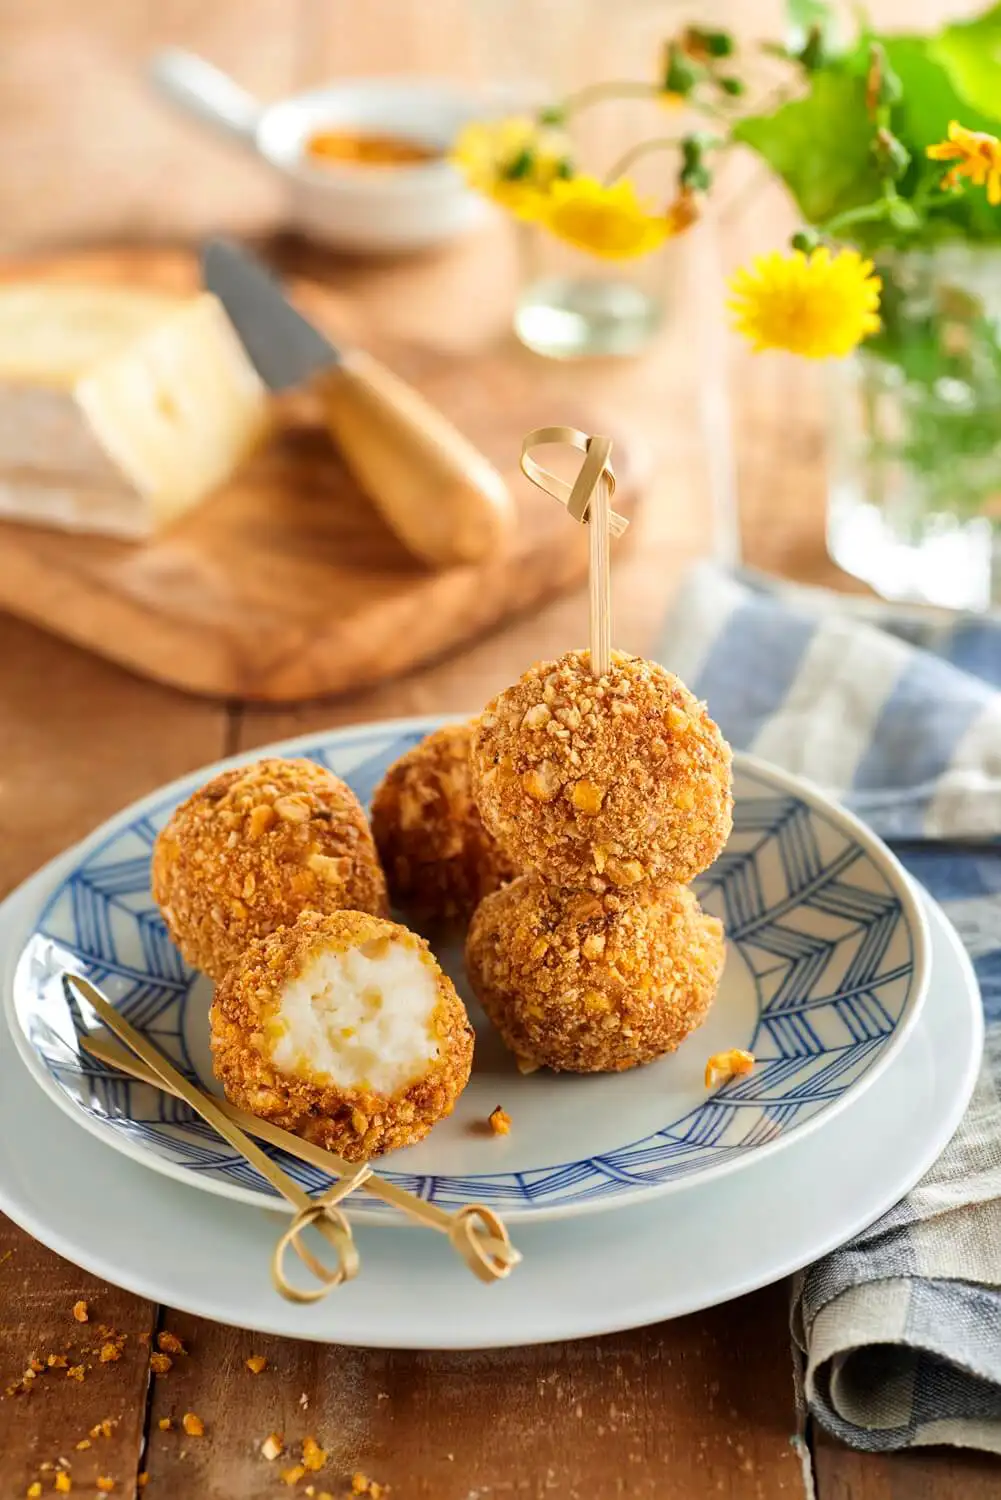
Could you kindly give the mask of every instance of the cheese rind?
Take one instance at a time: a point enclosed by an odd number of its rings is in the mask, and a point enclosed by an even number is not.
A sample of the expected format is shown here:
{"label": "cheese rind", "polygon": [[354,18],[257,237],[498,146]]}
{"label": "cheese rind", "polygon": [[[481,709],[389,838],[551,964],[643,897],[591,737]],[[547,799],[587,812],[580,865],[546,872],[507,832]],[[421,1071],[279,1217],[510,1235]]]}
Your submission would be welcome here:
{"label": "cheese rind", "polygon": [[[217,299],[207,294],[189,300],[142,293],[108,300],[109,289],[95,288],[90,321],[83,289],[42,309],[23,360],[12,345],[18,327],[30,329],[31,296],[13,306],[0,289],[0,516],[81,531],[98,531],[136,540],[179,516],[225,481],[261,439],[268,427],[268,395]],[[64,344],[57,337],[60,307],[73,325]],[[79,360],[98,354],[81,372]]]}

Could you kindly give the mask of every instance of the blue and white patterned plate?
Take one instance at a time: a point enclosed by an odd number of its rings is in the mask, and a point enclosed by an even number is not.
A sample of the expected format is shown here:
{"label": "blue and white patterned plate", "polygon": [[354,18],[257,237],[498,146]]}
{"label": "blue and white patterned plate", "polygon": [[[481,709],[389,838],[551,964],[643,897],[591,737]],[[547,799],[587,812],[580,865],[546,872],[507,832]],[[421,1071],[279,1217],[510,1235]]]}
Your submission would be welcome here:
{"label": "blue and white patterned plate", "polygon": [[[699,883],[700,898],[727,926],[728,958],[720,993],[707,1022],[677,1053],[645,1068],[614,1076],[520,1075],[466,991],[477,1034],[474,1075],[454,1114],[420,1144],[383,1159],[379,1170],[422,1196],[449,1208],[474,1199],[488,1203],[511,1220],[552,1218],[620,1206],[762,1160],[848,1104],[882,1071],[918,1015],[929,981],[925,919],[896,860],[861,824],[804,783],[745,755],[735,759],[735,827],[723,856]],[[149,892],[149,861],[153,840],[176,804],[219,769],[212,767],[183,779],[128,809],[79,846],[68,870],[42,886],[23,935],[23,948],[5,1004],[18,1049],[33,1076],[73,1119],[126,1154],[176,1178],[222,1195],[281,1209],[269,1186],[182,1104],[100,1066],[79,1048],[80,1031],[97,1025],[93,1015],[71,1013],[57,976],[66,967],[89,976],[178,1065],[204,1086],[213,1087],[206,1025],[211,983],[186,967],[168,939]],[[388,765],[440,721],[424,720],[377,724],[305,737],[255,753],[307,754],[345,778],[365,803]],[[752,1073],[707,1096],[702,1077],[707,1055],[728,1047],[748,1047],[758,1060]],[[320,1171],[276,1152],[286,1170],[312,1192],[327,1184]],[[510,1136],[493,1138],[482,1125],[498,1103],[514,1120]],[[388,1223],[393,1212],[366,1198],[353,1216]],[[457,953],[440,955],[463,989]]]}

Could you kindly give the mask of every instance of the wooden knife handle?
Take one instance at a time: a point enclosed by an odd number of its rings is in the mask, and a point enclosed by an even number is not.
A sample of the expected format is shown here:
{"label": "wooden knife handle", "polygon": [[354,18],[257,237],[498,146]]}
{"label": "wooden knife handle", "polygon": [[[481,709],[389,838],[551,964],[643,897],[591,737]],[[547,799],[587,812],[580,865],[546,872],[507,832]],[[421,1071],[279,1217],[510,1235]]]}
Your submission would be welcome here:
{"label": "wooden knife handle", "polygon": [[349,467],[392,529],[413,555],[436,567],[481,561],[501,546],[514,521],[513,503],[502,477],[474,445],[412,387],[364,352],[351,350],[342,363],[319,378],[328,425]]}

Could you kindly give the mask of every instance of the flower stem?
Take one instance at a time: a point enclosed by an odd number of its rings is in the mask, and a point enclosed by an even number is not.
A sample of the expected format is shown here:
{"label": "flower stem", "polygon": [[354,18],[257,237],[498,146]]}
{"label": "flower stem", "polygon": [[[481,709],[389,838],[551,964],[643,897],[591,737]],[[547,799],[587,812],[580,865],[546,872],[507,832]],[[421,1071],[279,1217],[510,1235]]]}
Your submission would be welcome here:
{"label": "flower stem", "polygon": [[655,85],[626,80],[614,81],[596,82],[563,99],[561,107],[566,119],[593,104],[609,99],[622,98],[657,98],[663,91]]}
{"label": "flower stem", "polygon": [[625,173],[637,160],[658,151],[680,146],[682,138],[674,136],[665,136],[650,139],[636,144],[620,156],[606,173],[604,179],[605,186],[610,185]]}

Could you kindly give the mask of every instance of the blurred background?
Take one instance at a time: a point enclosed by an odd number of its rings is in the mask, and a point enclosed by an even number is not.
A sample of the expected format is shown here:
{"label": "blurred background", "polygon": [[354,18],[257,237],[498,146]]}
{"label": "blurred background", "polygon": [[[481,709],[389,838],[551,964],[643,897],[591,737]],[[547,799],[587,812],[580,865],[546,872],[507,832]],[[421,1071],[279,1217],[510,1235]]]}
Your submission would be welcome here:
{"label": "blurred background", "polygon": [[[506,572],[434,590],[383,532],[360,535],[358,488],[346,502],[339,456],[298,430],[146,546],[90,535],[73,540],[29,524],[0,524],[0,605],[146,674],[207,695],[293,700],[356,688],[466,646],[528,611],[542,611],[520,648],[529,656],[580,633],[584,560],[579,538],[559,539],[516,470],[521,432],[557,420],[612,433],[632,533],[616,554],[616,641],[649,651],[673,586],[691,560],[708,555],[804,580],[864,591],[866,568],[841,569],[828,549],[830,374],[810,362],[751,353],[726,331],[725,277],[759,251],[784,247],[798,218],[784,185],[750,152],[726,153],[694,227],[642,260],[616,267],[555,242],[469,191],[441,157],[466,121],[540,105],[586,86],[656,77],[666,42],[692,24],[735,34],[746,91],[739,107],[767,107],[775,68],[753,43],[797,34],[800,47],[821,7],[796,0],[718,0],[695,7],[664,0],[336,0],[168,0],[154,7],[123,0],[0,0],[0,245],[4,283],[38,280],[194,291],[199,245],[211,234],[237,237],[292,284],[299,302],[330,335],[373,353],[414,386],[491,460],[518,499],[520,549]],[[600,175],[635,141],[693,127],[686,110],[645,87],[574,124],[574,150]],[[421,177],[338,161],[312,154],[312,132],[394,126],[431,141],[436,159]],[[957,0],[876,0],[874,25],[925,30],[983,9]],[[352,624],[352,670],[312,669],[319,635],[339,610]],[[677,169],[651,154],[629,171],[638,191],[663,196]],[[262,640],[305,665],[284,675],[250,670]],[[389,655],[416,619],[448,620],[448,627]],[[406,594],[411,616],[382,607]],[[300,601],[291,619],[277,594]],[[966,568],[965,540],[950,566]]]}

